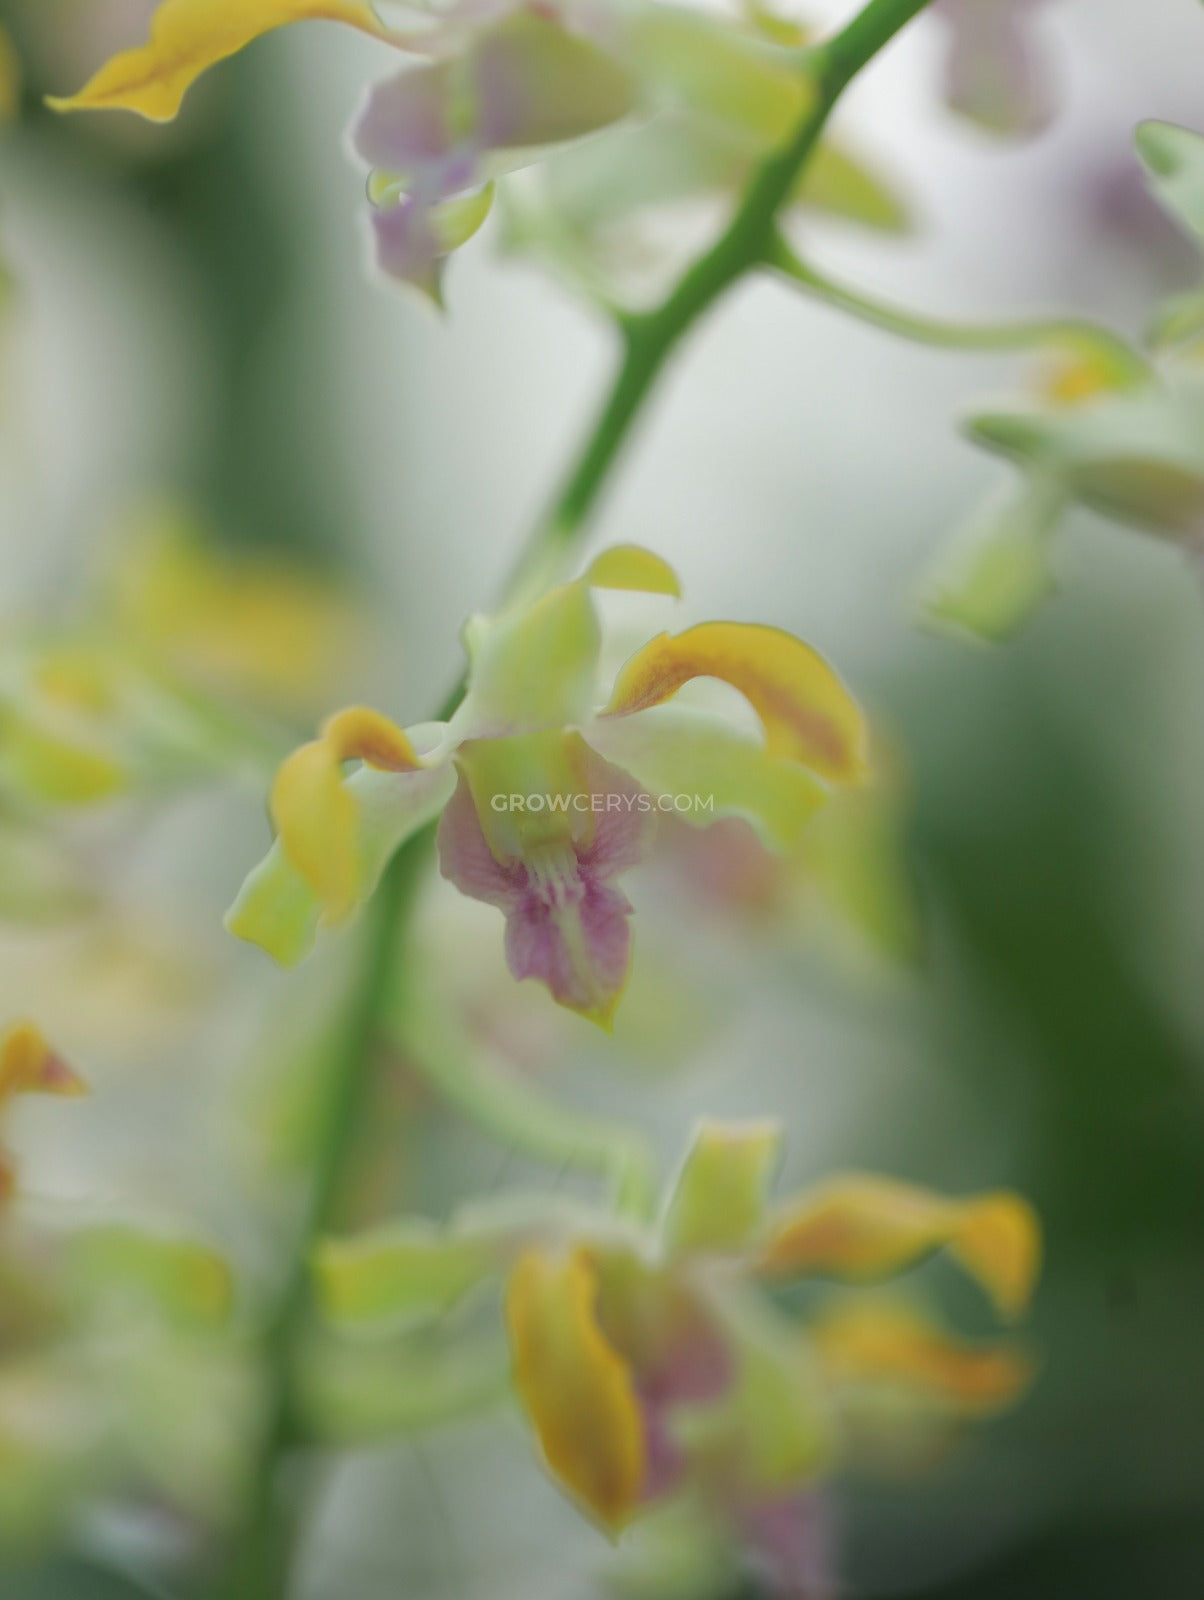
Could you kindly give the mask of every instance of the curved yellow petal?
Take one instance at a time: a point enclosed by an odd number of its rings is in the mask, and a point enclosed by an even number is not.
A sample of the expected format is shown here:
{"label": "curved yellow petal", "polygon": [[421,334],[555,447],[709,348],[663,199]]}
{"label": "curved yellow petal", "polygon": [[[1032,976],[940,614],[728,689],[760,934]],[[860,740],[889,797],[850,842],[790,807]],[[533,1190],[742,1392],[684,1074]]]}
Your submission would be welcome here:
{"label": "curved yellow petal", "polygon": [[547,1465],[556,1478],[610,1530],[619,1529],[636,1507],[645,1473],[645,1451],[641,1415],[630,1369],[604,1336],[596,1320],[597,1278],[594,1266],[583,1249],[559,1259],[530,1251],[517,1261],[506,1294],[506,1317],[513,1356],[515,1386],[537,1432]]}
{"label": "curved yellow petal", "polygon": [[421,763],[405,733],[381,713],[368,708],[352,707],[339,712],[327,720],[322,729],[322,740],[334,753],[338,761],[360,760],[379,770],[397,772],[421,770]]}
{"label": "curved yellow petal", "polygon": [[883,1178],[854,1175],[836,1179],[787,1206],[773,1225],[759,1263],[763,1274],[774,1279],[822,1273],[857,1282],[872,1282],[893,1276],[935,1251],[946,1247],[962,1267],[984,1287],[1001,1315],[1013,1318],[1025,1309],[1039,1272],[1041,1252],[1040,1224],[1030,1204],[1014,1193],[998,1192],[964,1201],[950,1200],[926,1190]]}
{"label": "curved yellow petal", "polygon": [[928,1318],[909,1306],[888,1301],[855,1301],[822,1311],[808,1329],[828,1377],[840,1384],[887,1382],[938,1400],[961,1416],[982,1417],[1006,1408],[1022,1395],[1032,1381],[1035,1363],[1027,1353],[1011,1346],[975,1344],[954,1338]]}
{"label": "curved yellow petal", "polygon": [[326,916],[335,923],[349,915],[359,898],[362,878],[358,812],[355,798],[343,780],[343,762],[357,760],[385,772],[415,772],[423,770],[405,734],[382,714],[357,706],[337,713],[324,724],[320,738],[294,752],[279,768],[270,796],[270,815],[286,855],[321,900]]}
{"label": "curved yellow petal", "polygon": [[154,15],[148,44],[115,56],[73,97],[47,99],[52,108],[65,112],[96,109],[128,109],[156,122],[173,121],[189,88],[209,67],[235,54],[262,35],[291,23],[309,20],[339,21],[378,37],[388,37],[372,6],[362,0],[165,0]]}
{"label": "curved yellow petal", "polygon": [[16,1093],[33,1092],[65,1097],[77,1097],[87,1093],[86,1086],[74,1071],[54,1050],[36,1025],[26,1020],[11,1026],[0,1038],[0,1104]]}
{"label": "curved yellow petal", "polygon": [[317,894],[327,915],[335,922],[348,916],[356,900],[359,878],[356,806],[343,781],[342,766],[334,747],[321,739],[296,750],[280,767],[272,787],[269,806],[271,818],[286,857]]}
{"label": "curved yellow petal", "polygon": [[619,545],[601,552],[584,574],[583,582],[594,588],[662,594],[680,598],[681,592],[680,581],[671,566],[661,558],[637,545]]}
{"label": "curved yellow petal", "polygon": [[664,703],[694,678],[708,677],[727,682],[743,694],[762,720],[770,756],[795,762],[834,782],[857,782],[868,770],[868,732],[863,712],[828,663],[805,643],[784,631],[760,625],[718,622],[699,625],[675,637],[662,633],[630,658],[620,672],[604,716],[624,716]]}

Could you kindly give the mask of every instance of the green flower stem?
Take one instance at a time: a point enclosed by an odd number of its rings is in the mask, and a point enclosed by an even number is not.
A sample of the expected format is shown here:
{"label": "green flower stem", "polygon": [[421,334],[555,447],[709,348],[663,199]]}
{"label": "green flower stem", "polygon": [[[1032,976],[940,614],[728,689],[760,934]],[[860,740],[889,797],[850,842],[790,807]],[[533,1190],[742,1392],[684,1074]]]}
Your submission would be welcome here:
{"label": "green flower stem", "polygon": [[[217,1592],[226,1600],[285,1600],[290,1585],[302,1508],[281,1481],[280,1468],[291,1451],[304,1442],[295,1393],[299,1352],[309,1312],[309,1259],[314,1241],[325,1231],[352,1149],[358,1110],[371,1075],[406,916],[431,852],[432,831],[426,830],[409,841],[394,858],[373,901],[363,929],[365,959],[349,1003],[329,1113],[315,1165],[311,1200],[296,1239],[286,1282],[265,1332],[263,1353],[267,1382],[266,1418],[247,1507]],[[625,354],[613,387],[581,455],[548,516],[538,524],[514,574],[509,593],[518,592],[577,543],[656,380],[683,336],[737,280],[762,265],[773,249],[776,215],[789,197],[845,87],[929,0],[871,0],[840,34],[802,59],[815,93],[810,106],[791,140],[757,170],[725,234],[691,267],[658,310],[624,321]],[[463,696],[461,683],[442,709],[449,716]]]}
{"label": "green flower stem", "polygon": [[1121,386],[1147,381],[1151,370],[1139,353],[1118,336],[1102,326],[1079,320],[1037,319],[1006,322],[952,323],[872,299],[828,278],[796,256],[787,243],[778,236],[773,245],[767,263],[815,299],[882,330],[923,345],[963,352],[1025,352],[1060,349],[1071,356],[1094,361]]}

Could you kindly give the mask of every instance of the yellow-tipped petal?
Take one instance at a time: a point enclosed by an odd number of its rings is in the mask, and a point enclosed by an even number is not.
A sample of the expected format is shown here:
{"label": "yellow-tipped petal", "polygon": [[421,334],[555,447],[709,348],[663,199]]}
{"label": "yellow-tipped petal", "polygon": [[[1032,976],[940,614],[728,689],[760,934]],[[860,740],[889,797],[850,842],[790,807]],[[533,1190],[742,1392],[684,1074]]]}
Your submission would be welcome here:
{"label": "yellow-tipped petal", "polygon": [[628,660],[619,675],[604,716],[628,715],[668,701],[693,678],[710,677],[729,683],[743,694],[761,718],[770,755],[800,764],[834,782],[856,782],[865,775],[868,765],[868,731],[863,713],[831,667],[814,650],[790,634],[771,627],[734,623],[707,623],[675,636],[660,634]]}
{"label": "yellow-tipped petal", "polygon": [[322,740],[333,752],[338,761],[359,760],[382,771],[400,772],[420,770],[421,764],[409,740],[403,731],[382,714],[368,708],[352,707],[335,714],[322,727]]}
{"label": "yellow-tipped petal", "polygon": [[1020,1314],[1030,1299],[1040,1265],[1040,1227],[1033,1209],[1020,1197],[1003,1191],[959,1203],[917,1187],[881,1178],[855,1175],[835,1180],[786,1207],[771,1230],[760,1262],[764,1275],[775,1278],[822,1274],[857,1282],[873,1282],[895,1275],[938,1249],[947,1248],[963,1268],[981,1284],[1005,1318]]}
{"label": "yellow-tipped petal", "polygon": [[584,575],[584,582],[594,588],[662,594],[680,598],[681,592],[679,579],[668,563],[648,550],[636,545],[619,545],[604,551],[596,558]]}
{"label": "yellow-tipped petal", "polygon": [[358,760],[382,772],[419,772],[422,767],[405,733],[384,716],[368,708],[352,707],[335,714],[324,724],[320,738],[294,752],[279,768],[270,797],[270,813],[285,854],[321,900],[327,918],[335,923],[346,918],[359,900],[362,883],[360,820],[355,798],[343,780],[343,762]]}
{"label": "yellow-tipped petal", "polygon": [[1007,1408],[1022,1395],[1032,1381],[1034,1363],[1024,1351],[1008,1346],[974,1344],[954,1338],[914,1308],[892,1302],[858,1300],[823,1311],[808,1329],[828,1376],[839,1384],[888,1383],[937,1400],[960,1416],[983,1417]]}
{"label": "yellow-tipped petal", "polygon": [[603,1335],[596,1318],[597,1271],[584,1250],[561,1259],[528,1252],[517,1261],[507,1289],[506,1316],[513,1356],[515,1386],[535,1428],[550,1472],[609,1529],[618,1530],[636,1507],[645,1472],[645,1454],[641,1417],[630,1368]]}
{"label": "yellow-tipped petal", "polygon": [[287,858],[320,898],[327,917],[336,922],[348,916],[356,901],[360,875],[355,802],[343,783],[342,766],[335,749],[324,738],[296,750],[281,766],[271,789],[270,806],[272,821]]}
{"label": "yellow-tipped petal", "polygon": [[78,1097],[87,1093],[86,1085],[66,1062],[53,1049],[35,1024],[25,1021],[11,1026],[0,1039],[0,1103],[17,1093],[26,1092],[42,1093],[62,1097]]}
{"label": "yellow-tipped petal", "polygon": [[1027,1307],[1040,1271],[1042,1253],[1041,1224],[1032,1206],[1015,1194],[1000,1192],[965,1205],[950,1244],[951,1253],[963,1268],[987,1289],[1003,1317],[1017,1318]]}
{"label": "yellow-tipped petal", "polygon": [[370,5],[360,0],[165,0],[154,15],[148,44],[113,57],[75,96],[47,100],[55,110],[128,109],[156,122],[173,121],[189,88],[202,73],[220,61],[234,55],[262,35],[291,23],[310,20],[338,21],[383,39],[388,34]]}

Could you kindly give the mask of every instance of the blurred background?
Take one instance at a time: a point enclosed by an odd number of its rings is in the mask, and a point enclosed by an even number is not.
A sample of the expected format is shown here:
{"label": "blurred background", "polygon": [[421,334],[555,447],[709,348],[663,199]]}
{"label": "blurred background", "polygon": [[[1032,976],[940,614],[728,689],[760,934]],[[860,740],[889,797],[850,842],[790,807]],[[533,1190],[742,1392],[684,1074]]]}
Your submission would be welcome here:
{"label": "blurred background", "polygon": [[[915,350],[760,281],[727,300],[678,354],[605,504],[596,539],[649,543],[682,573],[686,616],[755,618],[795,630],[830,655],[878,718],[899,776],[890,883],[855,929],[822,912],[751,933],[728,906],[674,919],[671,886],[648,885],[647,964],[612,1047],[575,1029],[538,1037],[557,1096],[644,1127],[670,1162],[696,1114],[782,1116],[790,1187],[842,1168],[879,1170],[956,1193],[1007,1185],[1031,1197],[1047,1226],[1048,1265],[1028,1335],[1041,1369],[1030,1398],[922,1472],[836,1486],[849,1592],[927,1600],[1193,1600],[1204,1592],[1204,614],[1199,574],[1171,547],[1080,514],[1057,553],[1062,589],[1018,639],[987,651],[917,628],[916,592],[938,551],[1006,472],[958,438],[959,411],[1026,381],[1016,363]],[[344,129],[379,60],[370,43],[329,27],[295,29],[262,42],[200,84],[178,125],[157,130],[123,117],[54,119],[40,107],[145,29],[146,0],[0,0],[23,69],[19,111],[0,132],[0,248],[10,281],[0,332],[0,550],[5,634],[85,610],[147,506],[181,506],[233,561],[297,564],[319,652],[271,706],[292,739],[335,705],[362,698],[405,723],[423,718],[460,670],[457,631],[466,612],[487,605],[588,419],[615,355],[608,330],[535,267],[498,253],[493,223],[451,263],[446,315],[366,277],[359,174],[345,155]],[[94,900],[88,918],[30,917],[0,899],[0,1019],[33,1012],[93,1085],[87,1104],[22,1106],[6,1133],[35,1209],[186,1219],[254,1274],[269,1274],[290,1163],[304,1147],[304,1095],[288,1092],[339,959],[285,978],[223,935],[220,916],[267,840],[264,769],[249,760],[240,776],[108,809],[71,839]],[[939,105],[940,29],[917,23],[856,86],[837,126],[905,195],[916,225],[887,241],[829,221],[804,224],[814,258],[868,290],[951,316],[1068,309],[1136,331],[1155,297],[1194,280],[1193,253],[1144,194],[1131,129],[1144,116],[1197,124],[1204,99],[1204,19],[1195,0],[1063,0],[1043,16],[1062,112],[1041,138],[1011,146],[971,130]],[[607,1594],[609,1550],[542,1478],[517,1420],[505,1410],[341,1456],[308,1539],[303,1597],[574,1597]],[[445,1210],[458,1195],[535,1176],[431,1105],[401,1071],[382,1088],[381,1128],[355,1208]],[[171,1529],[100,1506],[46,1540],[17,1541],[0,1596],[89,1600],[143,1592],[123,1578]],[[432,887],[431,924],[485,973],[500,940]],[[935,1287],[973,1328],[977,1307],[941,1277]],[[838,23],[851,6],[811,3],[808,20]]]}

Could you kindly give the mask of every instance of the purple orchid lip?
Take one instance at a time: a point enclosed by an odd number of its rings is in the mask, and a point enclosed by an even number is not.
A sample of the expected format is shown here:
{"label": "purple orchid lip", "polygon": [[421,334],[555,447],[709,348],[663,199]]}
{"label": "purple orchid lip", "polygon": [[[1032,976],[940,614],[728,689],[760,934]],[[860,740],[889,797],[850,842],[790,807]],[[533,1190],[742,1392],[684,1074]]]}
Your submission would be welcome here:
{"label": "purple orchid lip", "polygon": [[[582,818],[563,819],[555,831],[531,846],[524,856],[501,862],[489,848],[469,786],[463,776],[439,826],[438,845],[442,873],[464,893],[499,908],[506,916],[506,954],[515,979],[534,978],[544,983],[559,1003],[600,1021],[608,1021],[625,984],[630,964],[632,906],[613,881],[641,861],[652,816],[634,803],[587,813],[592,829],[577,834]],[[635,801],[643,792],[631,778],[591,753],[585,760],[582,791]]]}

